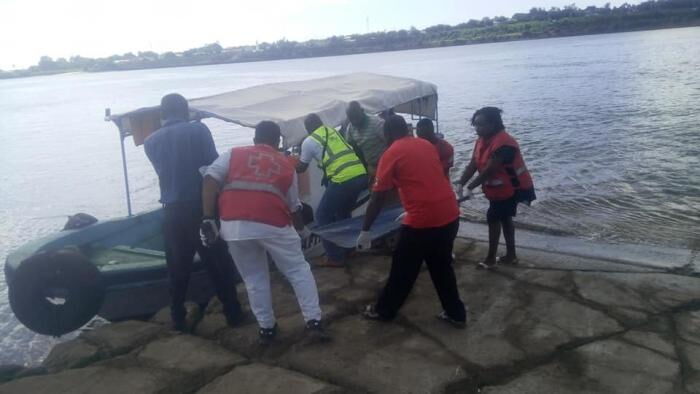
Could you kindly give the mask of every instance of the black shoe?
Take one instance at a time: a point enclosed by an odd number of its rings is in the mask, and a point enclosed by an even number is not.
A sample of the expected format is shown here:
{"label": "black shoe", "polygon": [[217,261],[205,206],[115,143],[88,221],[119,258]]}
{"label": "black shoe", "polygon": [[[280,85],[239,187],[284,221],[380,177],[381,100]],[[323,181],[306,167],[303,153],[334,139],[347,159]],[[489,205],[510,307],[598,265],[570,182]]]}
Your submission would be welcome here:
{"label": "black shoe", "polygon": [[308,339],[312,342],[326,342],[331,340],[331,338],[324,329],[321,321],[313,319],[306,322],[306,335]]}
{"label": "black shoe", "polygon": [[456,328],[461,329],[465,329],[467,324],[466,319],[464,320],[457,320],[452,318],[444,311],[439,314],[435,317],[451,325]]}
{"label": "black shoe", "polygon": [[262,326],[259,330],[259,344],[265,346],[266,346],[272,343],[277,334],[277,324],[271,328],[262,328]]}
{"label": "black shoe", "polygon": [[362,317],[368,320],[381,321],[390,321],[391,319],[381,316],[376,310],[374,305],[372,304],[368,304],[364,309],[362,312]]}

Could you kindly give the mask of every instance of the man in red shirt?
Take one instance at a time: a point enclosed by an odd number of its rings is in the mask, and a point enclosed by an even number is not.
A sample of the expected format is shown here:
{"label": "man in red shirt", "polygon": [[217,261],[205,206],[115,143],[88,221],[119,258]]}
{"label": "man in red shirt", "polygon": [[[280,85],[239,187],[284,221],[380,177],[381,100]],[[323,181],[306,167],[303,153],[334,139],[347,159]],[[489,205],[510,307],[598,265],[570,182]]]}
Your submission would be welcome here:
{"label": "man in red shirt", "polygon": [[454,150],[451,144],[434,133],[433,121],[427,118],[422,118],[417,124],[416,132],[417,136],[426,140],[433,144],[437,150],[439,157],[445,175],[449,180],[449,170],[454,166]]}
{"label": "man in red shirt", "polygon": [[387,119],[384,126],[385,137],[390,146],[384,153],[379,162],[371,200],[367,209],[363,226],[357,242],[358,250],[371,248],[370,229],[391,190],[397,188],[406,214],[403,220],[397,247],[393,255],[391,271],[385,287],[375,305],[368,305],[363,313],[364,317],[374,320],[390,320],[394,318],[410,293],[424,260],[427,264],[432,280],[444,310],[437,317],[459,328],[466,327],[466,309],[460,298],[452,263],[452,249],[459,225],[459,210],[455,195],[447,178],[443,176],[443,172],[436,149],[427,140],[411,137],[405,121],[402,116],[394,115]]}

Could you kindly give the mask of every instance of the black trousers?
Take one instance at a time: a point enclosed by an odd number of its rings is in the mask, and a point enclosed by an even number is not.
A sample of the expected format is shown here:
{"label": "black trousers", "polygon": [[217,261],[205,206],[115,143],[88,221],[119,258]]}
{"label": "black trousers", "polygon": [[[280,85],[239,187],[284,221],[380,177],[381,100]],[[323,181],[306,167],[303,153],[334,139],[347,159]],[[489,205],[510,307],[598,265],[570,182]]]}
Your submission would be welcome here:
{"label": "black trousers", "polygon": [[226,242],[220,239],[213,247],[204,247],[199,236],[199,228],[202,216],[201,202],[183,202],[164,205],[164,222],[163,229],[167,267],[169,276],[169,287],[171,299],[171,312],[174,319],[184,318],[185,314],[184,304],[188,287],[195,251],[199,255],[205,265],[217,295],[224,307],[224,313],[229,317],[234,317],[242,312],[237,296],[235,287],[237,275],[233,262],[229,254]]}
{"label": "black trousers", "polygon": [[452,318],[459,321],[466,321],[466,313],[464,305],[460,299],[455,276],[452,257],[453,243],[459,227],[458,219],[442,227],[419,229],[406,226],[401,226],[399,242],[393,256],[390,274],[386,284],[376,304],[376,309],[379,315],[386,319],[393,319],[396,315],[408,296],[418,276],[422,263],[426,262],[432,281],[444,310]]}

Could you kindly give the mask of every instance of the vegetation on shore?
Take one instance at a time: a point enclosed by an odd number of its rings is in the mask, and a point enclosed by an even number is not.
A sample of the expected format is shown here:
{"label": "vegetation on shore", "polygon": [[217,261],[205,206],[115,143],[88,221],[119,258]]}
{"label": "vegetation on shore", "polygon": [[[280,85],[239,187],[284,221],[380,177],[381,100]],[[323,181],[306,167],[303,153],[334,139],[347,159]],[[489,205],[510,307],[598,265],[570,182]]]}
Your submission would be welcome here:
{"label": "vegetation on shore", "polygon": [[328,56],[448,46],[507,41],[630,31],[700,25],[700,0],[649,0],[636,5],[624,4],[618,7],[598,7],[592,6],[582,9],[573,4],[562,8],[554,7],[550,9],[533,8],[527,13],[518,13],[509,18],[503,16],[470,21],[453,26],[447,25],[436,25],[421,30],[415,29],[338,36],[301,42],[282,40],[273,43],[225,48],[215,43],[177,53],[173,52],[157,53],[150,51],[126,54],[94,59],[79,56],[55,59],[44,55],[37,64],[26,69],[0,72],[0,79],[81,71],[94,72],[232,63]]}

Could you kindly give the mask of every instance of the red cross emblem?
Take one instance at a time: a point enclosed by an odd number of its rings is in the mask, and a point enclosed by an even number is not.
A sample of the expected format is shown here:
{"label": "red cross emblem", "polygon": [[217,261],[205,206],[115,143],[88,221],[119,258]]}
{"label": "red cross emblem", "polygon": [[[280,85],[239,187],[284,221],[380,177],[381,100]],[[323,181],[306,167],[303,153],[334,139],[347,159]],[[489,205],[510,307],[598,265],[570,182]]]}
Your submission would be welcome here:
{"label": "red cross emblem", "polygon": [[263,152],[255,152],[249,156],[248,163],[248,167],[254,170],[256,176],[260,178],[269,178],[274,175],[279,175],[281,172],[281,167],[272,154]]}

